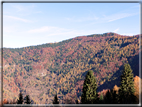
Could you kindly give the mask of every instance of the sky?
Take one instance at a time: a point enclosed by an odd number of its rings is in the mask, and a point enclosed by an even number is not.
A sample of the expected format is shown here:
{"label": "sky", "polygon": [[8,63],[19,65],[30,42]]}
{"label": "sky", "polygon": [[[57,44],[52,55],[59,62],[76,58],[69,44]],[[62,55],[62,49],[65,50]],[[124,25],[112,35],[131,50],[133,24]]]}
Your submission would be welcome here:
{"label": "sky", "polygon": [[133,35],[140,34],[140,4],[138,3],[3,3],[3,47],[10,48],[19,48],[23,47],[32,46],[48,43],[53,43],[72,38],[79,36],[84,36],[92,34],[101,34],[109,32],[112,32],[117,33],[123,35],[127,35],[131,36]]}

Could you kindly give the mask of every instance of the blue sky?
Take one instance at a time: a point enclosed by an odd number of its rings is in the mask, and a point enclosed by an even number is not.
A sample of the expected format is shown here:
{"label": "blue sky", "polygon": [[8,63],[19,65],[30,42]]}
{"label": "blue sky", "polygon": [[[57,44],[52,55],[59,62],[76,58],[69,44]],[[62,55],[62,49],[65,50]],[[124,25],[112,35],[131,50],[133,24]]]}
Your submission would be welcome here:
{"label": "blue sky", "polygon": [[29,46],[33,45],[37,45],[47,43],[52,43],[57,42],[78,36],[83,36],[93,34],[102,34],[108,32],[113,32],[124,35],[129,35],[129,36],[133,35],[140,34],[140,4],[138,3],[4,3],[3,6],[3,47],[12,48],[17,48]]}

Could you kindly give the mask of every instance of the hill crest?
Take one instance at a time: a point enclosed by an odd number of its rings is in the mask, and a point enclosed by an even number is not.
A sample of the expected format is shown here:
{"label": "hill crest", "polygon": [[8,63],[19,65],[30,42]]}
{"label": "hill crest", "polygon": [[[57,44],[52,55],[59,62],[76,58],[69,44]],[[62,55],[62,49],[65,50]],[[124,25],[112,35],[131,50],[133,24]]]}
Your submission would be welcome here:
{"label": "hill crest", "polygon": [[9,49],[3,48],[3,74],[4,84],[8,84],[4,86],[4,96],[6,99],[9,95],[13,99],[14,97],[17,98],[20,90],[25,94],[30,94],[31,98],[37,103],[51,103],[53,99],[55,93],[57,92],[60,101],[65,99],[66,97],[71,98],[75,97],[80,98],[82,91],[83,82],[86,74],[88,70],[93,70],[95,76],[97,80],[98,87],[98,91],[105,89],[110,89],[119,84],[121,72],[124,63],[129,63],[133,70],[134,76],[139,74],[139,36],[122,36],[118,34],[109,33],[105,33],[104,36],[100,35],[86,36],[82,36],[63,41],[58,43],[50,44],[46,44],[35,46],[27,47],[16,49]]}

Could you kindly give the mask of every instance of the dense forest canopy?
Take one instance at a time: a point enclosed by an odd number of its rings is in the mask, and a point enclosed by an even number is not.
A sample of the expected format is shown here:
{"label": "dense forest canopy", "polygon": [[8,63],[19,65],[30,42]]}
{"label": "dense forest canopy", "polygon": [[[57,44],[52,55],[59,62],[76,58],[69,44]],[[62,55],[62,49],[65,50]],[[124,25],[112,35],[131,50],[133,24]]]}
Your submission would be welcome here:
{"label": "dense forest canopy", "polygon": [[104,89],[112,89],[115,85],[119,86],[120,82],[120,76],[122,72],[122,66],[126,63],[130,64],[134,74],[134,76],[139,75],[139,35],[129,36],[120,35],[115,33],[105,33],[103,34],[94,34],[86,36],[81,36],[60,42],[56,43],[49,43],[35,46],[31,46],[20,48],[3,48],[3,88],[4,86],[3,94],[4,98],[15,99],[18,97],[19,91],[23,91],[24,95],[31,93],[30,94],[31,99],[36,103],[52,103],[55,94],[58,94],[59,101],[64,101],[66,97],[71,98],[80,98],[82,93],[83,83],[88,70],[92,70],[96,80],[98,88],[97,91],[101,91]]}

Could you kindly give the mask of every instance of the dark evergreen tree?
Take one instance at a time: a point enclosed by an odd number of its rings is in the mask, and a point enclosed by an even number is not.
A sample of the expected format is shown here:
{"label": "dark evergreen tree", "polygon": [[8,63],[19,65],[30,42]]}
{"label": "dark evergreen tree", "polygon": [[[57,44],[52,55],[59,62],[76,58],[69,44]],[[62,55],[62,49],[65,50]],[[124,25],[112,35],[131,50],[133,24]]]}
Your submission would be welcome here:
{"label": "dark evergreen tree", "polygon": [[121,82],[119,92],[119,103],[125,104],[134,103],[135,103],[136,97],[135,99],[134,93],[135,91],[133,77],[134,79],[133,75],[132,70],[129,64],[125,64],[124,67],[121,77]]}
{"label": "dark evergreen tree", "polygon": [[97,103],[98,97],[97,91],[96,93],[97,87],[96,80],[93,74],[93,70],[92,72],[91,70],[87,72],[86,77],[84,81],[83,88],[83,92],[81,98],[82,105],[83,104],[90,104]]}
{"label": "dark evergreen tree", "polygon": [[117,95],[115,90],[111,89],[112,90],[108,90],[104,98],[104,103],[107,104],[118,104],[118,95]]}
{"label": "dark evergreen tree", "polygon": [[107,104],[112,104],[112,96],[110,90],[108,90],[104,98],[104,103]]}
{"label": "dark evergreen tree", "polygon": [[117,95],[115,90],[111,90],[112,98],[112,103],[114,104],[118,104],[118,95]]}
{"label": "dark evergreen tree", "polygon": [[19,94],[19,100],[17,100],[17,104],[23,104],[23,96],[21,92]]}
{"label": "dark evergreen tree", "polygon": [[26,105],[27,104],[31,104],[31,102],[29,96],[30,95],[26,95],[25,100]]}
{"label": "dark evergreen tree", "polygon": [[59,104],[59,103],[58,99],[57,94],[56,94],[53,101],[53,104]]}
{"label": "dark evergreen tree", "polygon": [[76,104],[79,104],[78,100],[76,100]]}

